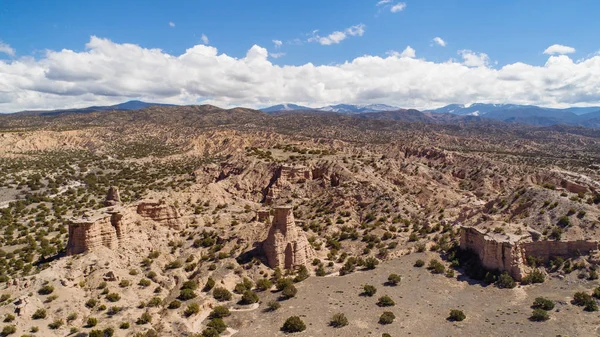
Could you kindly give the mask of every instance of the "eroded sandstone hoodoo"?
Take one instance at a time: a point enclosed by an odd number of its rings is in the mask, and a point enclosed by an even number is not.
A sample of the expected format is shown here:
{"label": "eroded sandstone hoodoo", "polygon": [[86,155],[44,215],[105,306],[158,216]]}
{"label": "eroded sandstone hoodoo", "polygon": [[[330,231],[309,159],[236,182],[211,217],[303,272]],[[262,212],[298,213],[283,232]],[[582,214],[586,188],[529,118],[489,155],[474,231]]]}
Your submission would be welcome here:
{"label": "eroded sandstone hoodoo", "polygon": [[155,221],[166,225],[170,228],[177,229],[181,229],[182,225],[180,219],[180,215],[176,207],[166,204],[163,200],[157,201],[145,200],[147,201],[141,201],[137,206],[137,213],[143,217],[149,218]]}
{"label": "eroded sandstone hoodoo", "polygon": [[314,254],[313,250],[303,233],[299,232],[295,224],[292,207],[283,206],[274,208],[274,214],[271,227],[269,231],[267,239],[262,244],[262,248],[267,259],[268,265],[272,268],[292,269],[302,265],[306,265]]}
{"label": "eroded sandstone hoodoo", "polygon": [[553,257],[559,257],[568,258],[580,256],[598,250],[599,246],[598,241],[575,240],[573,241],[547,241],[549,240],[536,241],[532,240],[531,234],[517,235],[495,233],[491,232],[487,233],[473,227],[462,227],[460,233],[460,247],[464,250],[470,250],[477,254],[482,264],[486,269],[504,271],[508,272],[513,278],[519,281],[528,273],[530,269],[525,262],[528,256],[532,256],[545,262],[549,261]]}
{"label": "eroded sandstone hoodoo", "polygon": [[113,186],[111,186],[108,191],[105,199],[104,206],[106,207],[115,206],[121,203],[121,201],[119,191],[117,187]]}

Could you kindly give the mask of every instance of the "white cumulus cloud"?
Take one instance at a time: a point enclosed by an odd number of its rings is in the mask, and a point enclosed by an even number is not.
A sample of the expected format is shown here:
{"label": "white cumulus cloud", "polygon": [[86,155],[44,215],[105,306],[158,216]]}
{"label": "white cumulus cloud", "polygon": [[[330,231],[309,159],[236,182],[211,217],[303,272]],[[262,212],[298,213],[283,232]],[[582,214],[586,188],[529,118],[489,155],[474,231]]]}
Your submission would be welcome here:
{"label": "white cumulus cloud", "polygon": [[171,22],[169,22],[169,26],[171,27],[175,27],[175,23]]}
{"label": "white cumulus cloud", "polygon": [[361,36],[364,34],[366,25],[362,24],[357,24],[359,25],[352,26],[348,28],[343,31],[336,31],[328,35],[323,37],[318,35],[318,30],[313,31],[313,36],[307,40],[310,42],[316,42],[322,45],[327,45],[338,44],[349,36]]}
{"label": "white cumulus cloud", "polygon": [[91,37],[84,51],[62,50],[49,50],[40,58],[25,57],[0,60],[0,111],[5,112],[33,109],[48,109],[113,104],[131,99],[180,104],[212,104],[223,107],[239,106],[258,107],[287,102],[310,106],[321,106],[340,103],[360,104],[383,103],[410,108],[428,108],[453,103],[469,103],[473,102],[531,104],[546,106],[585,105],[600,105],[600,56],[592,55],[576,62],[566,55],[549,56],[547,62],[540,66],[517,62],[496,68],[489,66],[489,57],[482,53],[463,51],[460,60],[437,62],[411,57],[413,51],[407,47],[401,54],[384,56],[364,55],[339,64],[323,65],[308,63],[297,65],[277,65],[272,63],[267,49],[254,45],[243,56],[235,57],[219,52],[215,47],[202,44],[192,46],[183,53],[174,55],[159,49],[148,49],[135,44],[117,43],[103,38]]}
{"label": "white cumulus cloud", "polygon": [[544,54],[551,55],[559,55],[575,53],[576,52],[575,48],[563,45],[557,44],[555,44],[545,49]]}
{"label": "white cumulus cloud", "polygon": [[457,52],[463,59],[463,64],[470,67],[484,67],[489,65],[490,59],[488,55],[484,53],[480,53],[474,52],[470,50],[461,50]]}
{"label": "white cumulus cloud", "polygon": [[280,48],[282,46],[283,42],[280,40],[272,40],[272,41],[276,48]]}
{"label": "white cumulus cloud", "polygon": [[209,40],[208,37],[204,34],[202,34],[201,39],[201,40],[204,45],[208,45],[209,44]]}
{"label": "white cumulus cloud", "polygon": [[392,13],[396,13],[402,11],[406,8],[406,3],[403,3],[401,2],[397,4],[392,6],[390,9],[390,10]]}
{"label": "white cumulus cloud", "polygon": [[0,53],[2,53],[6,54],[10,56],[14,56],[15,55],[15,51],[10,45],[0,41]]}
{"label": "white cumulus cloud", "polygon": [[394,0],[381,0],[377,2],[377,6],[381,6],[392,2]]}
{"label": "white cumulus cloud", "polygon": [[440,46],[444,47],[446,46],[446,42],[440,37],[435,37],[432,41],[436,44]]}
{"label": "white cumulus cloud", "polygon": [[392,51],[387,52],[387,55],[398,57],[416,58],[416,50],[409,46],[407,46],[402,52]]}

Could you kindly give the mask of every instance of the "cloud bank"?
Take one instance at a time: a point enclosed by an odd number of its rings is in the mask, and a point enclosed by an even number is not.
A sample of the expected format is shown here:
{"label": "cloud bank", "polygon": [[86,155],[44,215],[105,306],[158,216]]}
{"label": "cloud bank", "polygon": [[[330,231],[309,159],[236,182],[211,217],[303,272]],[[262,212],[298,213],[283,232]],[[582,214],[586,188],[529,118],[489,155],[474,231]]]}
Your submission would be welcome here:
{"label": "cloud bank", "polygon": [[270,62],[268,49],[253,45],[242,59],[219,53],[215,47],[201,44],[192,47],[180,55],[171,55],[159,49],[147,49],[134,44],[122,44],[92,36],[84,51],[78,52],[69,50],[49,51],[40,59],[25,57],[0,60],[0,111],[7,112],[28,109],[42,109],[78,107],[100,104],[112,104],[132,99],[183,104],[212,104],[224,107],[233,106],[259,107],[285,102],[316,106],[338,103],[385,103],[399,106],[420,108],[441,106],[446,104],[481,102],[532,104],[552,106],[600,104],[600,56],[596,55],[577,61],[565,55],[551,55],[544,65],[536,66],[518,62],[498,68],[490,67],[487,55],[466,50],[461,52],[462,60],[451,60],[439,63],[417,58],[415,50],[409,47],[400,53],[391,53],[386,56],[365,55],[340,64],[328,65],[307,64],[279,66]]}

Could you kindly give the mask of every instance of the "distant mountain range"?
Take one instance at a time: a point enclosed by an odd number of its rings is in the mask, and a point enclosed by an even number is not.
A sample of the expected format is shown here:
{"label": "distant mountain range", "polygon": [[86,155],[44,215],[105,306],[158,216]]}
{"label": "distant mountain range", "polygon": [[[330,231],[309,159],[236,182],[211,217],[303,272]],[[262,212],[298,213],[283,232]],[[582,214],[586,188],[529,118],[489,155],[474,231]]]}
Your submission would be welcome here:
{"label": "distant mountain range", "polygon": [[356,114],[374,112],[392,111],[400,109],[398,107],[382,104],[360,105],[343,104],[333,105],[317,108],[313,108],[292,104],[282,104],[260,109],[260,110],[267,113],[271,113],[283,111],[315,111],[332,112],[346,114]]}
{"label": "distant mountain range", "polygon": [[[289,112],[339,113],[365,119],[396,120],[428,122],[457,123],[481,120],[493,120],[511,123],[518,123],[539,126],[548,126],[561,124],[596,128],[600,128],[600,107],[576,107],[561,109],[550,108],[528,105],[475,103],[470,105],[452,104],[439,108],[420,111],[412,109],[407,110],[384,104],[359,105],[345,104],[331,105],[319,108],[314,108],[293,104],[281,104],[262,109],[260,110],[269,114]],[[49,116],[73,113],[82,113],[119,110],[130,111],[142,109],[153,106],[175,106],[170,104],[151,103],[133,100],[124,103],[108,106],[92,106],[84,108],[41,111],[22,111],[17,114],[26,115],[42,115]]]}
{"label": "distant mountain range", "polygon": [[[438,118],[430,114],[438,114],[453,115],[463,117],[475,117],[513,123],[520,123],[541,126],[547,126],[561,124],[600,128],[600,107],[576,107],[561,109],[547,108],[529,105],[475,103],[470,105],[452,104],[436,109],[422,110],[428,118],[432,118],[436,120],[460,121],[462,118],[452,118],[448,116],[443,118]],[[284,104],[262,109],[262,111],[269,113],[284,111],[312,111],[333,112],[352,115],[359,115],[356,117],[371,119],[406,119],[408,111],[415,117],[416,110],[405,110],[392,106],[383,104],[361,105],[340,104],[319,108],[312,108],[290,104]],[[399,114],[381,113],[399,111]],[[370,113],[380,113],[369,117]],[[474,120],[471,118],[463,120]]]}
{"label": "distant mountain range", "polygon": [[110,111],[119,110],[128,111],[137,110],[153,106],[176,106],[172,104],[150,103],[137,100],[132,100],[126,102],[114,105],[108,106],[93,106],[82,108],[67,109],[49,110],[44,110],[24,111],[18,112],[18,114],[29,115],[57,115],[71,113],[82,113],[104,111]]}

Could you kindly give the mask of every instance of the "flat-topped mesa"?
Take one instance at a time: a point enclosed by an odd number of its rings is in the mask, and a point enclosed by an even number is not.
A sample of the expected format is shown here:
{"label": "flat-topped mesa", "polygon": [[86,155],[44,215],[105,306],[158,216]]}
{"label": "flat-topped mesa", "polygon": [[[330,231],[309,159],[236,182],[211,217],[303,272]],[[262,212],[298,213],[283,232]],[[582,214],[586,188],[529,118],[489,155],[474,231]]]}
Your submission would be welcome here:
{"label": "flat-topped mesa", "polygon": [[262,244],[262,248],[267,259],[268,265],[272,268],[293,269],[302,265],[306,265],[314,254],[313,250],[303,233],[299,233],[295,224],[292,207],[284,206],[274,208],[274,214],[271,227],[269,231],[267,239]]}
{"label": "flat-topped mesa", "polygon": [[162,224],[166,224],[169,228],[178,229],[182,229],[182,224],[180,219],[180,215],[176,207],[169,205],[168,206],[164,200],[157,201],[149,200],[145,200],[137,203],[137,212],[140,216],[152,219],[153,220]]}
{"label": "flat-topped mesa", "polygon": [[515,279],[519,281],[532,269],[525,264],[528,256],[547,262],[554,257],[570,258],[588,254],[599,249],[599,245],[598,241],[575,240],[573,241],[550,241],[546,240],[538,241],[533,241],[531,234],[517,235],[503,234],[490,232],[486,233],[474,227],[462,227],[460,231],[460,247],[464,250],[470,250],[477,254],[484,268],[492,270],[506,271]]}
{"label": "flat-topped mesa", "polygon": [[122,220],[122,214],[118,212],[103,211],[93,216],[86,217],[82,219],[73,221],[69,225],[69,237],[66,250],[66,255],[80,254],[102,246],[112,249],[118,248],[120,241],[125,235],[125,226]]}
{"label": "flat-topped mesa", "polygon": [[111,186],[108,191],[104,202],[104,206],[106,207],[115,206],[121,203],[121,201],[119,191],[117,187],[113,186]]}

